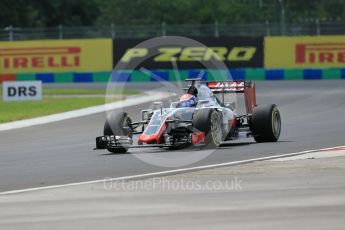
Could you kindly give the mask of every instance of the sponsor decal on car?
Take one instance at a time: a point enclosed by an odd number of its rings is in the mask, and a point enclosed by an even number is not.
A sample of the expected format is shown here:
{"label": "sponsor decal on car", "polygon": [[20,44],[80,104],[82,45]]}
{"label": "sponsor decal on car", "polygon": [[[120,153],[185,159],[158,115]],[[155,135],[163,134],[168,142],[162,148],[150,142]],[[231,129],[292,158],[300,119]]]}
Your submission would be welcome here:
{"label": "sponsor decal on car", "polygon": [[239,91],[243,91],[245,86],[245,84],[242,80],[242,82],[238,81],[239,82],[208,82],[207,84],[210,89],[215,92],[220,91],[235,91],[233,92]]}

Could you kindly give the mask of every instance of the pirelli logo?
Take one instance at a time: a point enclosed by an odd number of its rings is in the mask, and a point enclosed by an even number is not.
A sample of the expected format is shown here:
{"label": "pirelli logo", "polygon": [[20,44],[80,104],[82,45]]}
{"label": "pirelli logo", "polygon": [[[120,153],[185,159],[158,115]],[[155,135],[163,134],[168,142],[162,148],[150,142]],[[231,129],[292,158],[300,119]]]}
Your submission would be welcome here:
{"label": "pirelli logo", "polygon": [[295,60],[296,64],[338,64],[345,63],[345,42],[343,43],[312,43],[296,44],[295,53]]}
{"label": "pirelli logo", "polygon": [[47,47],[25,48],[0,48],[1,69],[5,70],[14,69],[45,69],[49,68],[70,67],[80,67],[80,58],[81,48],[76,46],[67,46],[65,47]]}

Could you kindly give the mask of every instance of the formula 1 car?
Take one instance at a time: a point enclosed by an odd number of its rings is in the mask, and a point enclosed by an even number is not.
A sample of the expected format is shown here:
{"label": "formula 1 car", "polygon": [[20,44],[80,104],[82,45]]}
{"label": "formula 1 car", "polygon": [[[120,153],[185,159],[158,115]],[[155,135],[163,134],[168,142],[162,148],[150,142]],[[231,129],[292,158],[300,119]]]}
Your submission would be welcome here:
{"label": "formula 1 car", "polygon": [[[96,149],[106,149],[113,153],[126,153],[129,148],[160,147],[158,148],[176,149],[192,145],[209,148],[215,148],[229,141],[247,137],[253,137],[256,142],[276,142],[279,138],[281,130],[281,120],[280,113],[276,105],[272,104],[266,105],[256,105],[256,101],[255,84],[250,81],[234,81],[202,82],[201,79],[187,79],[190,84],[186,90],[188,95],[193,95],[197,99],[195,105],[191,106],[181,106],[181,102],[172,102],[169,108],[163,108],[163,102],[154,102],[154,109],[141,110],[141,120],[133,122],[126,112],[115,113],[115,112],[110,113],[104,125],[104,135],[96,138]],[[240,115],[235,113],[233,104],[225,101],[225,94],[240,93],[244,94],[245,113]]]}

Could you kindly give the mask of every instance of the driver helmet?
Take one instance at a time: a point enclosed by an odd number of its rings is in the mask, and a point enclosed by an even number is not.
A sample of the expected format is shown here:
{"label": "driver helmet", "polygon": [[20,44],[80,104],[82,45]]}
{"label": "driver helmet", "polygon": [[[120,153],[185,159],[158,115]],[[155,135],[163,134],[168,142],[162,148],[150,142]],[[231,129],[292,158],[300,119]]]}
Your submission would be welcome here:
{"label": "driver helmet", "polygon": [[180,99],[179,103],[179,107],[195,107],[197,103],[196,97],[194,95],[190,94],[185,94],[181,96]]}

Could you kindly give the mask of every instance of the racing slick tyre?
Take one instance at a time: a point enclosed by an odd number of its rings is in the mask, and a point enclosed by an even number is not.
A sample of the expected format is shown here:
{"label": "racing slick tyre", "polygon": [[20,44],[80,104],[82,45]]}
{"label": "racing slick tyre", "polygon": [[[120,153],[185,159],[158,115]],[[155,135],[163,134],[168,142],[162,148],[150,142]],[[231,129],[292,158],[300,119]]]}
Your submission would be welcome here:
{"label": "racing slick tyre", "polygon": [[254,109],[251,118],[251,128],[254,138],[256,142],[276,142],[279,138],[281,130],[281,120],[280,113],[276,105],[272,104],[268,105],[261,105],[254,107]]}
{"label": "racing slick tyre", "polygon": [[[129,124],[132,122],[127,113],[123,112],[118,113],[114,112],[111,112],[106,121],[104,125],[104,129],[103,133],[108,136],[112,135],[119,136],[127,136],[131,138],[132,138],[132,132],[130,126],[129,128]],[[126,153],[128,149],[124,147],[119,147],[117,148],[107,148],[108,151],[114,153]]]}
{"label": "racing slick tyre", "polygon": [[219,113],[214,109],[199,109],[194,113],[192,121],[193,125],[193,128],[197,130],[195,131],[200,131],[205,133],[205,143],[207,148],[213,148],[217,147],[221,144],[222,138],[221,121],[221,117]]}

